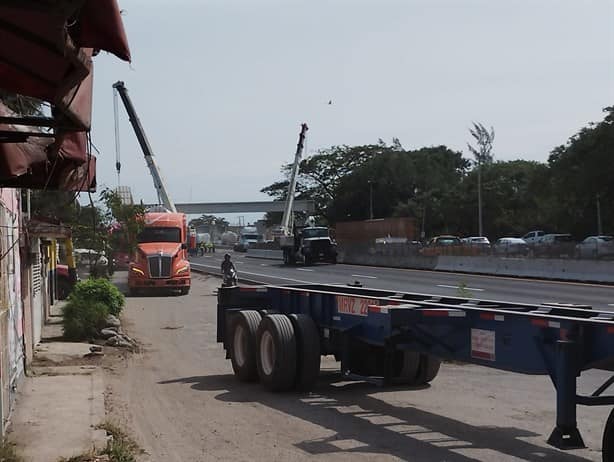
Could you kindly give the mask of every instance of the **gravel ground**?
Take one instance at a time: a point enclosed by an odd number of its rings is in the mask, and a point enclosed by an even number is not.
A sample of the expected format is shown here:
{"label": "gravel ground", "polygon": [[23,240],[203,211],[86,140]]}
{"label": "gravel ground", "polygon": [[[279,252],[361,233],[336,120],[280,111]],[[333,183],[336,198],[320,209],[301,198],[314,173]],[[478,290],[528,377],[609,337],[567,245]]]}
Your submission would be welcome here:
{"label": "gravel ground", "polygon": [[[361,382],[341,382],[333,358],[325,358],[319,383],[312,394],[270,394],[257,385],[236,382],[222,348],[216,342],[216,290],[220,279],[195,275],[190,296],[128,298],[124,318],[125,329],[142,343],[142,351],[106,369],[107,409],[114,418],[129,427],[145,451],[144,461],[329,460],[489,461],[601,461],[601,435],[609,408],[578,408],[578,422],[588,449],[561,452],[544,443],[555,424],[555,393],[548,377],[519,375],[470,365],[445,364],[432,386],[419,389],[383,389]],[[606,377],[598,372],[581,379],[581,388],[593,387]]]}

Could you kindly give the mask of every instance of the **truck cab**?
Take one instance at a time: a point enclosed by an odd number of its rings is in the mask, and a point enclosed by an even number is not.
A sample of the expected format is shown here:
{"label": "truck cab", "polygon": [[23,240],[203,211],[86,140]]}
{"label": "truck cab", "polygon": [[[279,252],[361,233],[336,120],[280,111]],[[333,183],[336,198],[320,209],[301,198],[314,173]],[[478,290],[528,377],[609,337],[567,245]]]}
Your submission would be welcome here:
{"label": "truck cab", "polygon": [[293,264],[301,260],[305,265],[309,265],[315,262],[323,262],[336,263],[337,259],[337,249],[335,241],[330,236],[329,228],[320,226],[307,226],[303,227],[295,227],[294,235],[280,239],[280,243],[284,254],[284,264]]}
{"label": "truck cab", "polygon": [[190,267],[187,257],[187,226],[185,213],[145,213],[145,226],[137,238],[138,247],[134,259],[130,264],[128,280],[129,289],[131,294],[149,290],[160,289],[179,291],[184,295],[189,292],[191,282]]}

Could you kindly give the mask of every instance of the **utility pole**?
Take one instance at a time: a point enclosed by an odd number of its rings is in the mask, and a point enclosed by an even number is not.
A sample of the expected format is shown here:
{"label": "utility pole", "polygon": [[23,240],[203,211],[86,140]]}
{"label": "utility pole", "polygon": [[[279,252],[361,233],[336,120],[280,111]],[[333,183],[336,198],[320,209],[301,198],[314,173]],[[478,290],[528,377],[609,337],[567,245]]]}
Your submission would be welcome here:
{"label": "utility pole", "polygon": [[374,217],[373,210],[373,182],[370,181],[369,183],[370,187],[370,218],[372,221]]}
{"label": "utility pole", "polygon": [[603,235],[602,222],[600,206],[600,195],[596,193],[597,218],[597,231],[598,235]]}

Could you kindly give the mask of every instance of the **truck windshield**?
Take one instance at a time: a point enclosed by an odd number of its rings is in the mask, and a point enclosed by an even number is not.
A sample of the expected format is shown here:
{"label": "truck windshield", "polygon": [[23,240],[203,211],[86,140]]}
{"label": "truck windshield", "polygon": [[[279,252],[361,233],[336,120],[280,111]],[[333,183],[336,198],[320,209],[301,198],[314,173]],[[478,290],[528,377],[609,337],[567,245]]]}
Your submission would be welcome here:
{"label": "truck windshield", "polygon": [[245,240],[259,240],[259,235],[257,234],[244,234],[240,237]]}
{"label": "truck windshield", "polygon": [[137,238],[138,243],[163,242],[172,242],[181,243],[181,233],[179,228],[167,227],[148,227],[144,228]]}
{"label": "truck windshield", "polygon": [[309,229],[307,228],[303,230],[302,234],[304,238],[326,237],[329,237],[328,230],[329,229],[323,228],[315,228]]}

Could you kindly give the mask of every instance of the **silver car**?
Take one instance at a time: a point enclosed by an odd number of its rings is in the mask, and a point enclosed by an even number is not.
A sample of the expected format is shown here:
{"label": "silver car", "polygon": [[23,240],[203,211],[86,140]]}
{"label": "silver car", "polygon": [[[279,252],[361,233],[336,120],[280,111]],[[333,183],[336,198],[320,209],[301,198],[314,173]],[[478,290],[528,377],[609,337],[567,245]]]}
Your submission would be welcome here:
{"label": "silver car", "polygon": [[606,235],[600,235],[596,236],[590,236],[586,238],[581,242],[576,245],[576,250],[575,254],[577,258],[603,258],[614,257],[614,237]]}
{"label": "silver car", "polygon": [[529,253],[529,247],[525,240],[521,238],[509,237],[505,237],[497,240],[492,247],[493,253],[494,255],[511,256],[527,256]]}

